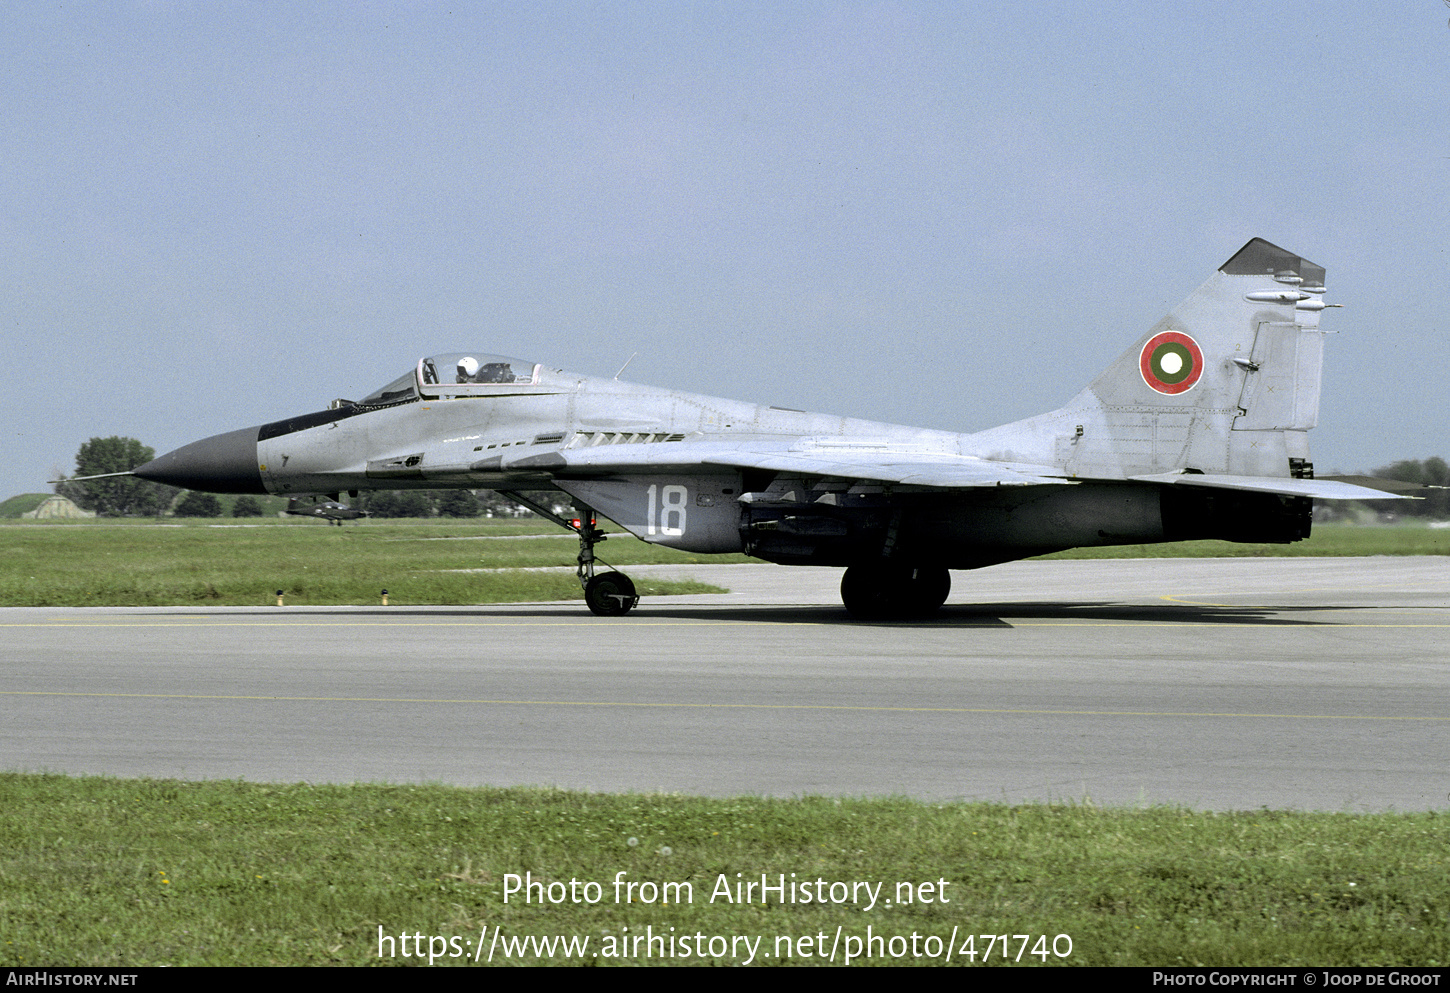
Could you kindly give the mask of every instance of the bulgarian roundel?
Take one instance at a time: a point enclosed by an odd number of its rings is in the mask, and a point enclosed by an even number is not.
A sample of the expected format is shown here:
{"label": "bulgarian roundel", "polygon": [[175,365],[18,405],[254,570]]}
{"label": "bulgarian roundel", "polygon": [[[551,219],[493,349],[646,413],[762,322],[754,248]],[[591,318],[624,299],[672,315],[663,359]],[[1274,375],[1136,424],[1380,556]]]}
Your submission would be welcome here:
{"label": "bulgarian roundel", "polygon": [[1140,355],[1140,370],[1145,383],[1155,391],[1168,395],[1182,394],[1192,388],[1200,378],[1203,368],[1203,356],[1198,344],[1187,334],[1175,331],[1166,331],[1153,336],[1144,346]]}

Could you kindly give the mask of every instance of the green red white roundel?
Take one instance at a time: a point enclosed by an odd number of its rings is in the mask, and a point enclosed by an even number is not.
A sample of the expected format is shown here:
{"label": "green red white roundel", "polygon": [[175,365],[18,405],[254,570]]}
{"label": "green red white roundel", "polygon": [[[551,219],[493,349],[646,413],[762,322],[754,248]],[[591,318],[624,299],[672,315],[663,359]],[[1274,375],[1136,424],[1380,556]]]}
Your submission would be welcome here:
{"label": "green red white roundel", "polygon": [[1192,388],[1200,378],[1203,368],[1203,356],[1198,344],[1187,334],[1175,331],[1166,331],[1153,336],[1144,346],[1140,355],[1140,370],[1145,383],[1155,391],[1168,395],[1182,394]]}

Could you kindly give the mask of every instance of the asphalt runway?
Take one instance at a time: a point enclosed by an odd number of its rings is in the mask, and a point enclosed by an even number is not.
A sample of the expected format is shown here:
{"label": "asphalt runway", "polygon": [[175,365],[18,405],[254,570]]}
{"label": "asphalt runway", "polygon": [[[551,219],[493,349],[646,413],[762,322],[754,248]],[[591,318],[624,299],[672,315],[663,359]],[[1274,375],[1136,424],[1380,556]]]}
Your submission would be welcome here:
{"label": "asphalt runway", "polygon": [[1445,558],[1422,558],[1153,560],[1015,563],[953,576],[954,594],[938,619],[923,623],[861,624],[849,621],[837,598],[839,571],[766,566],[636,567],[632,574],[690,575],[732,589],[729,595],[653,598],[624,618],[595,618],[580,603],[461,607],[0,609],[0,769],[263,781],[423,781],[733,795],[906,795],[919,798],[1183,805],[1203,809],[1425,810],[1450,808],[1450,569]]}

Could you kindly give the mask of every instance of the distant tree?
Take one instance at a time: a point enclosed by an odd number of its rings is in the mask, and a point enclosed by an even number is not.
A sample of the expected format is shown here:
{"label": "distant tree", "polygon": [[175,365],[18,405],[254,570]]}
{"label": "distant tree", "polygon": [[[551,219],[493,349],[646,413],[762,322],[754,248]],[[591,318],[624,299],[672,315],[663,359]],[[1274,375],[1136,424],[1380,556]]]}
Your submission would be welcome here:
{"label": "distant tree", "polygon": [[440,495],[437,502],[438,515],[458,518],[468,518],[480,516],[482,509],[473,493],[467,490],[449,490]]}
{"label": "distant tree", "polygon": [[[1439,487],[1450,487],[1450,466],[1441,457],[1432,457],[1423,461],[1413,460],[1402,460],[1376,470],[1373,475],[1381,478],[1398,480]],[[1383,505],[1406,515],[1441,518],[1450,517],[1450,489],[1434,489],[1418,494],[1424,499],[1413,501],[1397,501],[1392,505],[1387,503]]]}
{"label": "distant tree", "polygon": [[233,502],[232,513],[233,518],[250,517],[261,517],[264,513],[259,501],[251,495],[241,495]]}
{"label": "distant tree", "polygon": [[222,509],[219,499],[214,494],[191,491],[187,493],[175,506],[173,512],[176,517],[221,517]]}
{"label": "distant tree", "polygon": [[1440,457],[1432,457],[1423,462],[1423,471],[1425,475],[1425,482],[1438,486],[1450,486],[1450,464]]}
{"label": "distant tree", "polygon": [[[110,478],[76,482],[63,481],[56,485],[56,493],[67,497],[84,509],[91,510],[102,516],[133,516],[159,514],[168,506],[180,490],[130,476],[117,476]],[[133,438],[114,436],[107,438],[93,438],[81,445],[76,456],[76,476],[86,476],[125,472],[154,459],[154,450]]]}
{"label": "distant tree", "polygon": [[524,495],[530,498],[544,507],[550,509],[556,514],[570,520],[577,515],[571,497],[567,494],[557,490],[537,490],[535,491],[522,491]]}
{"label": "distant tree", "polygon": [[[466,517],[484,515],[504,518],[533,516],[533,512],[491,490],[467,491],[456,490],[436,491],[400,490],[396,491],[374,491],[363,494],[353,502],[360,509],[365,509],[374,517],[386,518],[443,516]],[[557,490],[525,491],[523,495],[567,519],[574,516],[571,498]],[[467,511],[470,501],[476,509]]]}
{"label": "distant tree", "polygon": [[361,509],[367,509],[372,517],[387,518],[433,517],[434,509],[432,494],[428,492],[412,490],[404,491],[380,491],[369,493],[364,501],[360,499]]}
{"label": "distant tree", "polygon": [[413,490],[414,491],[399,491],[395,516],[411,518],[431,517],[434,513],[433,493]]}
{"label": "distant tree", "polygon": [[521,509],[519,505],[491,490],[477,491],[475,497],[483,514],[493,518],[507,518],[519,516]]}
{"label": "distant tree", "polygon": [[[492,517],[528,517],[537,516],[533,510],[492,490],[478,491],[478,499],[484,513]],[[523,496],[562,517],[570,520],[574,515],[571,499],[560,491],[552,490],[532,490],[521,492]]]}
{"label": "distant tree", "polygon": [[1418,460],[1401,460],[1394,463],[1376,469],[1373,475],[1380,478],[1398,480],[1417,483],[1423,482],[1423,466]]}
{"label": "distant tree", "polygon": [[397,490],[377,490],[372,493],[363,493],[363,499],[357,501],[361,510],[365,510],[376,518],[397,518]]}

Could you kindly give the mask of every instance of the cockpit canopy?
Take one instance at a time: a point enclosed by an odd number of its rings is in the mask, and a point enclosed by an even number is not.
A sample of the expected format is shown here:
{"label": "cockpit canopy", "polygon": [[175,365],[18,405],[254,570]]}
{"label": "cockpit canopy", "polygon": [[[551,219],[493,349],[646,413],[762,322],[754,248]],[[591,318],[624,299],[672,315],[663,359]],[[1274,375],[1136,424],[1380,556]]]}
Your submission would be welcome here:
{"label": "cockpit canopy", "polygon": [[385,406],[424,397],[483,395],[499,392],[498,387],[537,384],[540,367],[537,363],[475,351],[443,354],[422,358],[413,370],[364,398],[359,406]]}
{"label": "cockpit canopy", "polygon": [[538,368],[536,364],[500,356],[474,352],[433,356],[420,360],[418,371],[420,382],[426,385],[469,384],[532,384],[536,382]]}

